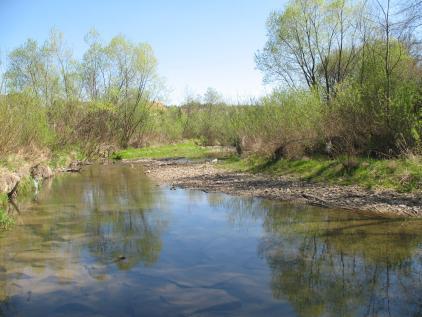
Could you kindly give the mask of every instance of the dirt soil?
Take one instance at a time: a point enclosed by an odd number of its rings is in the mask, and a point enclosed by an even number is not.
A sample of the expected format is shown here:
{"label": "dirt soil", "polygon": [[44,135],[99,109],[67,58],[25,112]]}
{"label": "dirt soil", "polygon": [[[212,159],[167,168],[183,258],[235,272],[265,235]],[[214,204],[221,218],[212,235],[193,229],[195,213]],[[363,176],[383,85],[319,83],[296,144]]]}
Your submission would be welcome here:
{"label": "dirt soil", "polygon": [[201,190],[207,192],[221,192],[234,195],[259,197],[278,200],[291,201],[331,208],[338,208],[358,211],[369,211],[382,214],[418,217],[422,217],[422,193],[401,193],[385,190],[369,190],[356,186],[337,186],[306,182],[286,177],[274,177],[267,175],[231,172],[220,168],[211,161],[204,161],[194,162],[185,160],[169,159],[154,160],[148,159],[123,161],[128,164],[141,163],[145,169],[145,173],[150,175],[153,180],[161,184],[167,184],[172,187]]}

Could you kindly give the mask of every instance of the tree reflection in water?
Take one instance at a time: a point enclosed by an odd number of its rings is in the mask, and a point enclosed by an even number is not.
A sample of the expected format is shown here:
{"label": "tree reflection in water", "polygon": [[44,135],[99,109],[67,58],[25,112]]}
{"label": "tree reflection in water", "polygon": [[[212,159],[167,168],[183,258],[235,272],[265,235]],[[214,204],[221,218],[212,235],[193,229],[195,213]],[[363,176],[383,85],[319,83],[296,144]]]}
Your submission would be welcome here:
{"label": "tree reflection in water", "polygon": [[101,280],[113,266],[123,270],[129,269],[139,264],[151,265],[158,259],[162,245],[160,235],[167,225],[163,212],[165,205],[164,196],[152,186],[139,167],[121,166],[116,167],[112,165],[107,168],[91,167],[85,171],[83,177],[76,175],[67,175],[53,179],[52,183],[44,187],[36,201],[25,206],[25,202],[21,203],[22,210],[26,210],[24,215],[18,216],[17,222],[25,225],[15,227],[12,235],[0,239],[0,268],[4,266],[3,271],[9,274],[0,277],[0,299],[5,299],[12,292],[9,280],[13,282],[17,277],[25,275],[30,266],[32,275],[40,277],[54,271],[54,277],[64,282],[73,280],[84,270],[80,267],[81,257],[88,257],[87,261],[98,271],[88,268],[88,271]]}
{"label": "tree reflection in water", "polygon": [[244,225],[245,221],[261,219],[264,230],[259,246],[258,253],[267,261],[272,273],[271,286],[274,299],[288,299],[299,316],[420,316],[422,312],[422,255],[420,251],[422,239],[421,220],[393,218],[388,219],[370,215],[328,210],[304,206],[297,206],[257,199],[225,198],[218,202],[233,211],[228,216],[235,225]]}
{"label": "tree reflection in water", "polygon": [[369,215],[285,204],[278,202],[194,191],[172,191],[158,188],[151,184],[139,166],[124,165],[89,167],[79,175],[58,176],[45,185],[34,203],[21,203],[21,213],[17,215],[19,224],[11,233],[0,234],[0,315],[44,315],[54,308],[54,314],[82,315],[137,316],[138,310],[157,316],[207,312],[211,315],[273,315],[286,314],[304,316],[417,316],[422,314],[422,224],[421,220],[393,218],[389,219]]}
{"label": "tree reflection in water", "polygon": [[[74,184],[69,199],[74,202],[76,198],[82,199],[83,230],[90,236],[88,247],[91,255],[96,258],[98,262],[106,264],[113,260],[120,269],[128,269],[141,262],[147,265],[153,264],[158,258],[161,248],[160,234],[166,225],[165,221],[161,217],[161,213],[153,210],[159,206],[162,210],[164,202],[158,191],[154,190],[149,180],[144,176],[143,171],[139,167],[123,166],[116,168],[112,166],[108,169],[89,169],[89,179],[84,179],[82,184]],[[69,188],[68,184],[63,189],[69,196]]]}

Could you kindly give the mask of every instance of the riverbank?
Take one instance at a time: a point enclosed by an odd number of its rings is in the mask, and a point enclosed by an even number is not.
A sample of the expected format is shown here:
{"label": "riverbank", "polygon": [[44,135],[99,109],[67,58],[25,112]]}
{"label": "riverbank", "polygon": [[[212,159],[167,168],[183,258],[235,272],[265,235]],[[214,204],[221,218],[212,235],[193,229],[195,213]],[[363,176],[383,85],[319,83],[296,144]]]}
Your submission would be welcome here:
{"label": "riverbank", "polygon": [[[354,210],[362,210],[391,215],[413,216],[422,217],[422,171],[420,158],[396,160],[378,160],[361,159],[354,161],[344,161],[340,159],[308,158],[304,157],[300,160],[286,160],[270,161],[262,157],[251,156],[242,158],[236,156],[234,148],[218,146],[208,147],[201,146],[190,140],[183,143],[117,151],[108,146],[97,156],[99,161],[107,160],[107,156],[131,164],[138,162],[144,165],[156,182],[169,184],[176,187],[198,189],[206,191],[222,192],[235,195],[259,197],[316,205],[324,207]],[[34,191],[35,183],[42,185],[41,180],[49,177],[58,172],[73,172],[79,170],[84,159],[80,151],[68,150],[63,152],[47,153],[42,152],[29,155],[13,155],[0,161],[0,213],[8,198],[17,194]],[[0,216],[0,223],[7,224],[7,216],[4,212]]]}
{"label": "riverbank", "polygon": [[173,158],[200,159],[219,158],[218,166],[230,171],[265,174],[271,176],[283,176],[307,182],[335,185],[355,185],[368,190],[385,190],[398,192],[417,193],[422,194],[422,156],[409,155],[398,158],[384,159],[375,159],[360,157],[348,157],[342,156],[334,158],[320,156],[304,157],[293,159],[286,159],[272,160],[265,156],[251,155],[237,156],[234,148],[219,146],[201,146],[190,140],[176,144],[154,146],[135,149],[131,148],[113,153],[112,158],[117,160],[122,159],[154,159]]}
{"label": "riverbank", "polygon": [[53,177],[55,174],[63,172],[73,172],[77,171],[81,168],[83,156],[80,151],[75,150],[71,150],[56,152],[52,152],[45,150],[40,150],[32,149],[31,151],[8,155],[0,158],[0,230],[6,230],[12,226],[15,221],[8,211],[10,205],[7,201],[14,200],[18,197],[33,193],[41,188],[44,180]]}
{"label": "riverbank", "polygon": [[308,204],[331,208],[338,208],[359,211],[368,211],[380,214],[418,217],[422,216],[422,196],[418,193],[400,193],[392,190],[374,189],[365,189],[359,186],[348,185],[343,186],[303,181],[287,176],[275,176],[259,173],[234,172],[220,166],[214,160],[200,161],[193,161],[178,159],[139,159],[135,160],[123,160],[127,164],[139,163],[143,165],[147,174],[158,183],[167,184],[174,188],[196,189],[208,192],[221,192],[234,195],[249,196]]}

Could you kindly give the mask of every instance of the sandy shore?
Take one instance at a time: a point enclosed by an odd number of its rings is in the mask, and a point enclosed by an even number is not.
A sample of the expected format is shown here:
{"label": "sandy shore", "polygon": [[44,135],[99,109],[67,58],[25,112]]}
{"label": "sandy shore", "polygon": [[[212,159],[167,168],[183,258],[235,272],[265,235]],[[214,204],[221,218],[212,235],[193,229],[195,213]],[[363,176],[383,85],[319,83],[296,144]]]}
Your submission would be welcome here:
{"label": "sandy shore", "polygon": [[191,162],[184,160],[165,159],[161,160],[141,159],[139,160],[123,161],[128,164],[140,163],[145,167],[145,171],[156,182],[174,187],[201,190],[208,192],[221,192],[234,195],[259,197],[278,200],[291,201],[325,207],[352,210],[370,211],[383,214],[418,217],[422,217],[422,195],[382,190],[366,190],[356,186],[338,186],[310,183],[284,177],[272,177],[268,175],[230,172],[219,168],[210,162]]}

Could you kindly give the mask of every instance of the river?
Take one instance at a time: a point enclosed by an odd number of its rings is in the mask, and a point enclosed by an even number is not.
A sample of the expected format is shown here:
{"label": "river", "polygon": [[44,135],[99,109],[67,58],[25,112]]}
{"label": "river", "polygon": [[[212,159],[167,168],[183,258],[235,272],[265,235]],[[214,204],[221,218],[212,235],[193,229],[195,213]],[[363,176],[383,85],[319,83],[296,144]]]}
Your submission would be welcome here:
{"label": "river", "polygon": [[11,231],[0,233],[0,316],[379,316],[422,316],[422,219],[386,218],[365,213],[326,209],[253,198],[235,197],[222,194],[172,188],[157,185],[145,175],[141,165],[87,166],[81,173],[59,175],[44,184],[38,194],[21,200],[14,210],[17,224]]}

